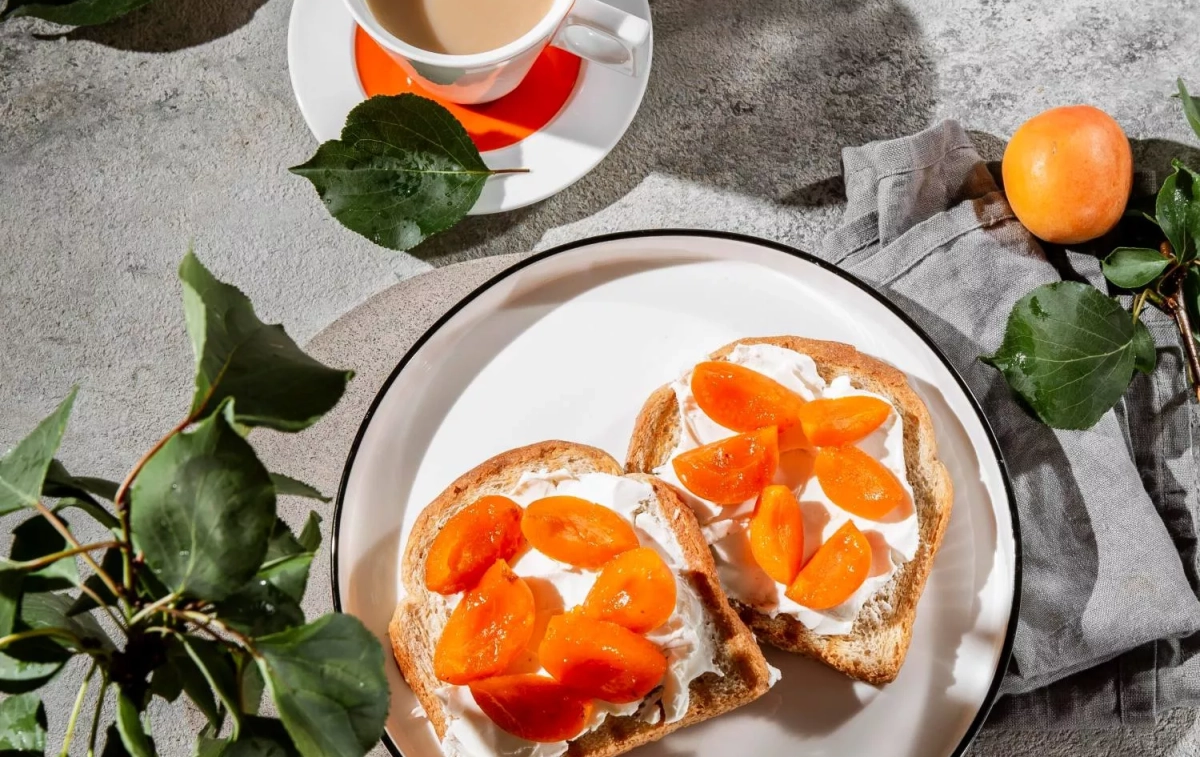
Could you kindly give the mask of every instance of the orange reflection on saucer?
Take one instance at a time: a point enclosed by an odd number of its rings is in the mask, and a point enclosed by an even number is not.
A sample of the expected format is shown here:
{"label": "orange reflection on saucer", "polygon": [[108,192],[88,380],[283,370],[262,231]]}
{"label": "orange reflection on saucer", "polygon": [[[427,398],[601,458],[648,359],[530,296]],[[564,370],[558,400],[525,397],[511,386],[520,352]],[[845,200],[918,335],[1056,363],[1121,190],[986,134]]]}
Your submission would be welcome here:
{"label": "orange reflection on saucer", "polygon": [[463,125],[480,151],[496,150],[516,143],[547,125],[567,102],[579,77],[580,59],[571,53],[549,46],[541,54],[522,83],[511,93],[495,101],[477,105],[460,105],[440,100],[409,80],[402,68],[361,28],[357,28],[355,38],[355,60],[360,81],[367,96],[413,93],[433,99],[449,109]]}

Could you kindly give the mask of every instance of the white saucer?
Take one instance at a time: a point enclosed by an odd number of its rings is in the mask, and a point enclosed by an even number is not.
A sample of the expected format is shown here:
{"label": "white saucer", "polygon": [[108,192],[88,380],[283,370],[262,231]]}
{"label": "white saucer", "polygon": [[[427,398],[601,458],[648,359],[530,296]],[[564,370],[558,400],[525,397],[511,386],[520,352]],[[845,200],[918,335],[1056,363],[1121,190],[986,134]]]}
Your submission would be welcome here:
{"label": "white saucer", "polygon": [[[600,162],[620,140],[636,113],[646,89],[652,59],[652,38],[637,61],[638,75],[633,77],[583,61],[576,86],[563,109],[543,128],[514,145],[482,153],[483,160],[492,168],[526,167],[530,172],[489,179],[470,214],[474,215],[513,210],[542,200],[574,184]],[[319,142],[339,138],[348,111],[367,98],[357,75],[354,53],[355,23],[341,0],[295,0],[292,7],[288,45],[288,62],[293,89],[306,121]],[[605,0],[611,4],[650,21],[650,10],[647,0]]]}

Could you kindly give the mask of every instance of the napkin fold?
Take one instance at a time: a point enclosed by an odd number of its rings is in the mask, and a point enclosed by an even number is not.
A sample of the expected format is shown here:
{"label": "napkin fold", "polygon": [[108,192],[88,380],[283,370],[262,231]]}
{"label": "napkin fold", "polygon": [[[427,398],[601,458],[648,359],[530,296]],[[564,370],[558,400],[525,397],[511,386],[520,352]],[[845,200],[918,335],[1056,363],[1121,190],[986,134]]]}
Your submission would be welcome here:
{"label": "napkin fold", "polygon": [[[842,224],[824,240],[823,256],[874,286],[927,330],[969,384],[996,433],[1011,474],[1021,526],[1024,561],[1023,590],[1013,656],[989,724],[993,727],[1073,728],[1152,723],[1158,713],[1177,706],[1200,706],[1200,507],[1197,500],[1196,439],[1181,350],[1171,321],[1155,311],[1148,324],[1158,347],[1159,368],[1150,376],[1138,376],[1123,402],[1087,431],[1056,431],[1041,424],[1017,403],[999,372],[978,360],[999,347],[1011,306],[1034,287],[1062,278],[1015,216],[965,131],[951,120],[912,136],[845,149],[843,155],[847,205]],[[1096,257],[1068,252],[1075,274],[1105,289]]]}

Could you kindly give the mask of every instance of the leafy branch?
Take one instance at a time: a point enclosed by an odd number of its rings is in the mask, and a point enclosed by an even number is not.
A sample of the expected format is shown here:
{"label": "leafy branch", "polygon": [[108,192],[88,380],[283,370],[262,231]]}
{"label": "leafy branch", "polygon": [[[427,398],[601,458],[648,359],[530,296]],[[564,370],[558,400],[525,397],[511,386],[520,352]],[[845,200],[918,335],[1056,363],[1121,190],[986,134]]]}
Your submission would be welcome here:
{"label": "leafy branch", "polygon": [[[72,657],[83,654],[91,663],[67,718],[61,754],[67,754],[76,735],[87,734],[87,754],[94,755],[103,730],[103,756],[156,754],[146,706],[156,696],[171,702],[185,694],[209,720],[196,745],[200,755],[363,755],[380,735],[388,701],[381,644],[354,617],[333,614],[307,624],[300,606],[311,562],[320,544],[319,517],[313,512],[298,537],[277,514],[277,497],[286,494],[326,499],[313,487],[266,470],[245,437],[254,426],[298,433],[337,404],[352,373],[326,367],[303,352],[279,326],[263,324],[242,292],[214,278],[190,252],[180,265],[187,328],[196,356],[195,392],[185,416],[143,455],[120,483],[73,475],[55,458],[75,397],[75,390],[0,461],[0,514],[30,512],[33,516],[15,527],[10,558],[0,561],[0,692],[12,695],[0,703],[0,753],[45,754],[47,717],[34,692],[49,683]],[[112,538],[82,544],[63,515],[74,510],[89,516],[112,534]],[[110,639],[95,618],[102,610],[123,634],[119,644]],[[264,690],[273,696],[279,719],[257,715]],[[101,729],[103,702],[114,695],[117,721]],[[90,716],[84,712],[85,696],[98,679],[99,695]]]}
{"label": "leafy branch", "polygon": [[[1063,282],[1038,287],[1019,301],[1010,314],[1002,344],[995,354],[982,359],[1000,370],[1009,384],[1046,425],[1066,429],[1089,429],[1122,398],[1137,370],[1149,374],[1156,366],[1155,342],[1141,319],[1147,305],[1159,309],[1174,319],[1186,359],[1192,392],[1200,402],[1200,364],[1196,325],[1200,320],[1200,174],[1176,159],[1156,198],[1154,215],[1137,214],[1154,225],[1163,238],[1157,247],[1117,247],[1102,261],[1102,273],[1111,284],[1132,294],[1132,306],[1127,312],[1117,299],[1083,283]],[[1200,108],[1179,79],[1178,92],[1188,123],[1200,138]]]}

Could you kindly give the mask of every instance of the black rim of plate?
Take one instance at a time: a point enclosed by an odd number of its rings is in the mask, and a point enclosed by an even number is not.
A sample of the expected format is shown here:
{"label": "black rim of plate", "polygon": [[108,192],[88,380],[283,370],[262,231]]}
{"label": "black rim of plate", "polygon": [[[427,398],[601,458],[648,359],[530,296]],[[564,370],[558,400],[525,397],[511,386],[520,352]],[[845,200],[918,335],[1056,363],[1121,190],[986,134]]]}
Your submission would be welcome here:
{"label": "black rim of plate", "polygon": [[[561,245],[530,256],[501,271],[465,296],[429,327],[404,355],[378,390],[354,438],[340,482],[335,504],[331,540],[331,575],[334,611],[343,612],[339,591],[338,549],[345,490],[363,438],[381,401],[400,374],[429,339],[477,297],[508,277],[547,258],[583,247],[620,240],[661,237],[703,237],[751,244],[771,249],[808,262],[838,276],[869,295],[895,315],[927,345],[954,378],[978,417],[996,458],[1004,485],[1011,517],[1014,543],[1014,590],[1011,610],[1004,643],[987,693],[962,739],[949,757],[961,757],[972,743],[990,712],[1011,657],[1019,613],[1022,582],[1022,555],[1019,518],[1007,465],[992,428],[973,392],[942,351],[912,318],[874,289],[854,276],[834,265],[801,250],[776,242],[738,233],[695,229],[656,229],[614,233],[590,237]],[[405,757],[385,730],[380,740],[394,757]]]}

